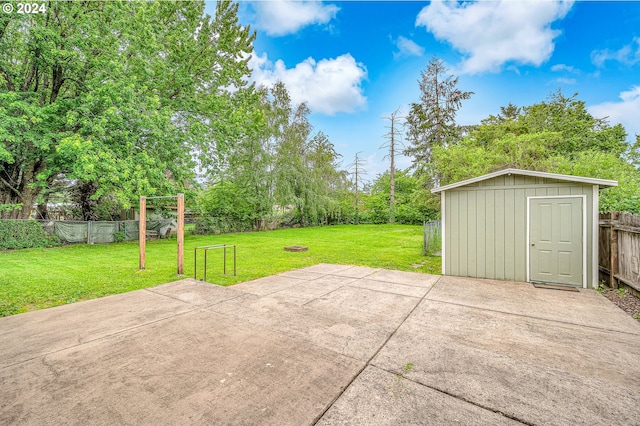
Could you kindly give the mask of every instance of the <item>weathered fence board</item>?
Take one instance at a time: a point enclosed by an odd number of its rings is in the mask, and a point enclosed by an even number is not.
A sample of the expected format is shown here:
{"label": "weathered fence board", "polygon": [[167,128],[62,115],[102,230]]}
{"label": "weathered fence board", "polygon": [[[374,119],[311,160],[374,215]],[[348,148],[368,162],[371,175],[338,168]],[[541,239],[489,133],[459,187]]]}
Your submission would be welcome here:
{"label": "weathered fence board", "polygon": [[604,276],[610,287],[617,288],[622,283],[640,293],[640,216],[626,213],[612,212],[600,214],[599,247],[599,264],[601,275]]}
{"label": "weathered fence board", "polygon": [[441,250],[442,246],[442,226],[441,221],[437,220],[436,221],[424,222],[423,231],[423,254],[431,255],[435,255]]}

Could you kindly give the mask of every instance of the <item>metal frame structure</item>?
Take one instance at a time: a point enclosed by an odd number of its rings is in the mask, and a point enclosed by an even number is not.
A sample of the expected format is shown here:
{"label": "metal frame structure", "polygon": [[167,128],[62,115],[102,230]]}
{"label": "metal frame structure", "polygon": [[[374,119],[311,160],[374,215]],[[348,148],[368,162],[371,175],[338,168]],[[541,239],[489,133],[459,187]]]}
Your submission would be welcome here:
{"label": "metal frame structure", "polygon": [[223,248],[223,274],[226,275],[226,251],[227,247],[233,247],[233,266],[234,272],[233,276],[237,276],[237,254],[236,245],[216,244],[217,245],[203,246],[199,246],[194,249],[194,279],[197,279],[197,252],[199,249],[204,250],[204,274],[203,281],[206,281],[207,267],[207,251],[217,249]]}

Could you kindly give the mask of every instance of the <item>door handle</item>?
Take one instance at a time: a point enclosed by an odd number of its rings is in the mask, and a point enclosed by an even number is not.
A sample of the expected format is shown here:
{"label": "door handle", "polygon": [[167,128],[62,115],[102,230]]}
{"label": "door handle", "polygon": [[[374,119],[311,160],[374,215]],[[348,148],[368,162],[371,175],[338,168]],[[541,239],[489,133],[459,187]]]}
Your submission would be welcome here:
{"label": "door handle", "polygon": [[535,246],[535,243],[532,243],[531,245],[532,247]]}

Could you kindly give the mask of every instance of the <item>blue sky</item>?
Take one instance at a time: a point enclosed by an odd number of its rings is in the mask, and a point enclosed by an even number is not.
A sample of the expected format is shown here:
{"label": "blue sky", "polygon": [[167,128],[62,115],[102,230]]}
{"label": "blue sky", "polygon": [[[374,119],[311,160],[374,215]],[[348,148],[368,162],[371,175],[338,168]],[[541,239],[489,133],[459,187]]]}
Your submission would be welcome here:
{"label": "blue sky", "polygon": [[[459,76],[459,88],[476,93],[459,109],[458,124],[475,124],[509,103],[524,106],[543,101],[559,87],[567,96],[577,92],[593,115],[624,124],[631,141],[640,130],[640,2],[551,1],[547,0],[531,2],[510,0],[469,2],[375,1],[332,2],[328,1],[240,1],[240,21],[258,32],[252,61],[253,81],[267,85],[282,79],[296,102],[307,102],[312,112],[310,119],[316,131],[321,130],[329,136],[346,165],[352,162],[356,152],[362,152],[370,179],[388,167],[382,146],[388,123],[383,118],[398,108],[406,114],[409,104],[419,99],[418,78],[434,54],[445,61],[451,74]],[[409,167],[410,159],[400,159],[400,167]],[[212,11],[215,5],[209,2],[208,10]]]}

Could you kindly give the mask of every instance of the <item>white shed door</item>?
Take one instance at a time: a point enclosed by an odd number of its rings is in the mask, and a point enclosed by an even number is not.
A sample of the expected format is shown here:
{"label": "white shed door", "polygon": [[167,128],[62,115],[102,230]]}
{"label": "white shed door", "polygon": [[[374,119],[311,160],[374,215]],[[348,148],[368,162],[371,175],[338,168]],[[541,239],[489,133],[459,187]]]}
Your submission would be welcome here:
{"label": "white shed door", "polygon": [[529,235],[529,252],[530,282],[542,282],[582,286],[583,282],[583,267],[585,247],[583,237],[583,197],[555,197],[551,198],[530,198]]}

